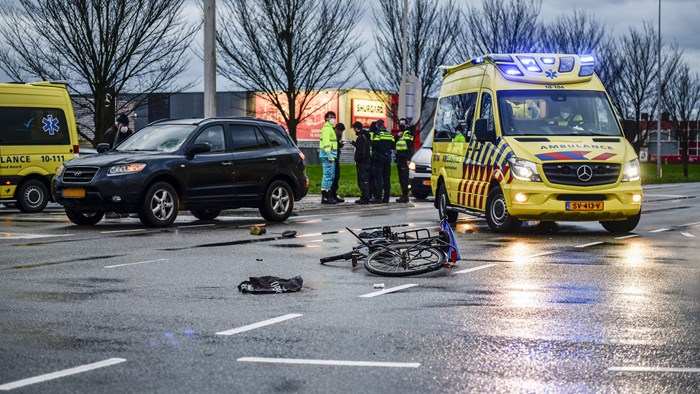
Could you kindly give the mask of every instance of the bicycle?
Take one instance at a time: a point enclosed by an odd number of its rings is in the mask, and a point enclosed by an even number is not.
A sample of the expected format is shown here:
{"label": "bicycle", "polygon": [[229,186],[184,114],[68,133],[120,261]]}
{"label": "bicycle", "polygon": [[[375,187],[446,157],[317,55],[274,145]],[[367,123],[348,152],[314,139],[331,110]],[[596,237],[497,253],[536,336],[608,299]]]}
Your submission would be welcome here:
{"label": "bicycle", "polygon": [[447,259],[447,253],[450,247],[449,236],[441,230],[437,236],[433,236],[428,229],[419,229],[400,232],[392,232],[390,227],[386,226],[382,228],[382,236],[366,241],[348,228],[345,228],[362,243],[350,252],[338,255],[321,258],[321,264],[339,260],[352,260],[352,266],[356,267],[359,260],[364,258],[364,267],[371,273],[382,276],[399,277],[422,274],[434,271],[444,266]]}

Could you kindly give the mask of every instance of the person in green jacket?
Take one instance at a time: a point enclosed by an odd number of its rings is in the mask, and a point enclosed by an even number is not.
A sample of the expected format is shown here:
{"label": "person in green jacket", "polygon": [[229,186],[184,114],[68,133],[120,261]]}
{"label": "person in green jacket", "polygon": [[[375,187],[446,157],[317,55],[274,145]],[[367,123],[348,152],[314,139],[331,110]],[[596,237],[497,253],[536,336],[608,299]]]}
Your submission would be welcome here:
{"label": "person in green jacket", "polygon": [[335,168],[334,168],[337,155],[338,144],[336,134],[334,127],[337,118],[335,112],[330,111],[325,114],[325,123],[321,131],[319,150],[319,155],[323,171],[321,187],[322,191],[322,204],[334,204],[337,202],[330,197],[329,190],[331,189],[334,177]]}

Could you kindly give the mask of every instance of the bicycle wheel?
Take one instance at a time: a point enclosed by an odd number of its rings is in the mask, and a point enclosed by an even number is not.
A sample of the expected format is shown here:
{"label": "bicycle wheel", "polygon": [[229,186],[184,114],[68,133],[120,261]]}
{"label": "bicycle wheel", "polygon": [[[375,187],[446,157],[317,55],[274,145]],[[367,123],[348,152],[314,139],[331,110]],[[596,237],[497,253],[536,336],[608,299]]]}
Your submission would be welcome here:
{"label": "bicycle wheel", "polygon": [[422,274],[436,270],[443,266],[446,260],[446,255],[441,251],[435,247],[424,245],[418,245],[414,243],[404,243],[384,246],[370,254],[364,264],[365,268],[372,273],[383,276],[401,277]]}

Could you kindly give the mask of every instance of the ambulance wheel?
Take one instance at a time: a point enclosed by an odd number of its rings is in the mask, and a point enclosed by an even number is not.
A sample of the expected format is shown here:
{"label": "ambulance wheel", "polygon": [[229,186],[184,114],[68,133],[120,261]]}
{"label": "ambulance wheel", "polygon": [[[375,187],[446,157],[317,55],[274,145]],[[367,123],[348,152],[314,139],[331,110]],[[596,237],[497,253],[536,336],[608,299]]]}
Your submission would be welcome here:
{"label": "ambulance wheel", "polygon": [[82,225],[86,226],[90,225],[94,225],[101,221],[105,213],[100,211],[92,212],[80,212],[67,208],[66,207],[65,212],[67,216],[71,222],[77,225]]}
{"label": "ambulance wheel", "polygon": [[487,222],[491,230],[498,233],[504,233],[513,231],[520,227],[522,223],[521,221],[511,216],[508,211],[505,198],[500,187],[495,187],[488,193],[486,208],[486,216]]}
{"label": "ambulance wheel", "polygon": [[437,194],[436,200],[440,221],[446,216],[449,223],[456,223],[458,215],[458,212],[446,210],[450,204],[445,185],[442,183],[439,188]]}
{"label": "ambulance wheel", "polygon": [[34,179],[30,179],[22,184],[17,193],[17,201],[16,205],[19,210],[25,213],[34,213],[42,211],[47,205],[49,197],[47,188],[41,181]]}
{"label": "ambulance wheel", "polygon": [[641,209],[639,213],[624,220],[620,221],[601,221],[600,224],[608,231],[612,233],[628,233],[632,231],[638,225],[641,215]]}

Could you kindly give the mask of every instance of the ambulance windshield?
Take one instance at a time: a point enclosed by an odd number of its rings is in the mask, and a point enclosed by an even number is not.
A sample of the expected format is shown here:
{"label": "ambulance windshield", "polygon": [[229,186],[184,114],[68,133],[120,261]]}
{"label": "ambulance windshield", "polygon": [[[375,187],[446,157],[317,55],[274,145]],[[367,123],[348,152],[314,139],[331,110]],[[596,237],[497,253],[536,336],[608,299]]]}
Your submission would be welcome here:
{"label": "ambulance windshield", "polygon": [[571,136],[579,135],[596,136],[623,136],[608,100],[604,92],[597,91],[535,90],[520,90],[516,91],[498,91],[497,96],[501,129],[504,136],[540,135]]}

